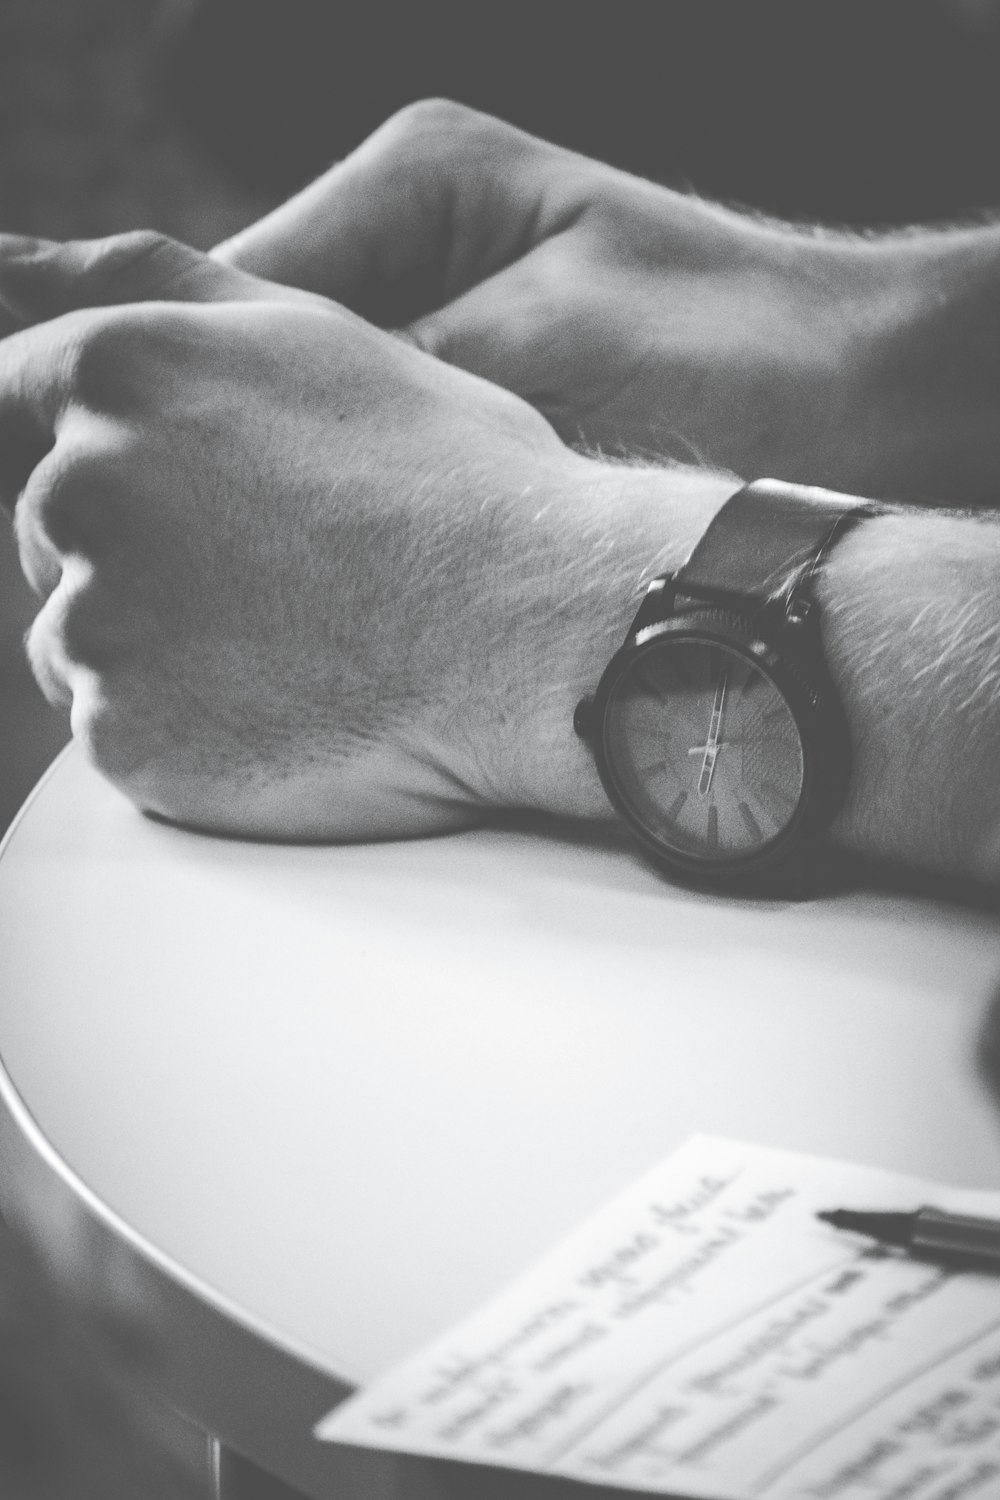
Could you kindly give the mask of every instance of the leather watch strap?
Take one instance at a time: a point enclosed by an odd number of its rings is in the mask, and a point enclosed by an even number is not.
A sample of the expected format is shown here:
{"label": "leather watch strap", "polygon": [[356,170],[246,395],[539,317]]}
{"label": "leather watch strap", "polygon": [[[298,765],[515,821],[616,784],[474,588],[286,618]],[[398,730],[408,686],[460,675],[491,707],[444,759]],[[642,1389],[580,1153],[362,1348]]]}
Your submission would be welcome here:
{"label": "leather watch strap", "polygon": [[752,482],[734,495],[718,511],[684,565],[674,575],[671,583],[677,595],[726,602],[736,595],[745,605],[749,597],[761,603],[786,596],[807,580],[837,536],[857,519],[879,512],[879,505],[819,488],[765,479]]}

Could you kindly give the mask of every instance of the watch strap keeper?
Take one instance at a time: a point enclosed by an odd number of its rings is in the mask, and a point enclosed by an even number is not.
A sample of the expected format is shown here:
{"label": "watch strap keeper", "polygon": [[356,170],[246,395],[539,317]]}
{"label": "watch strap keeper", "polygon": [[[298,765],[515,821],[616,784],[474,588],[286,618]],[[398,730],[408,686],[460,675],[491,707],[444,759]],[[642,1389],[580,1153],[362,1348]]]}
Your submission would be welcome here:
{"label": "watch strap keeper", "polygon": [[874,502],[815,487],[762,478],[740,489],[720,508],[684,564],[669,581],[674,595],[724,604],[738,598],[744,609],[750,599],[762,605],[788,599],[807,584],[824,556],[843,532],[860,519],[880,513],[883,508]]}

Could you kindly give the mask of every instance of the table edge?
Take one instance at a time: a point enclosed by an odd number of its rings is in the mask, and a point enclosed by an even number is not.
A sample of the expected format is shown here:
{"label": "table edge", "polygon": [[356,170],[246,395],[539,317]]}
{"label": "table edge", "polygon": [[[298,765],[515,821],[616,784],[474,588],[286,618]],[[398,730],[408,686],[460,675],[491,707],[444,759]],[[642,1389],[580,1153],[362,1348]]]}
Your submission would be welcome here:
{"label": "table edge", "polygon": [[[0,1208],[41,1257],[56,1285],[84,1303],[129,1317],[159,1357],[158,1386],[170,1404],[228,1444],[274,1471],[277,1436],[282,1475],[316,1493],[314,1464],[302,1464],[303,1437],[314,1422],[353,1390],[350,1381],[330,1368],[323,1355],[272,1327],[158,1248],[121,1217],[88,1186],[45,1135],[8,1072],[0,1048]],[[67,759],[80,751],[71,743],[60,752],[23,802],[0,845],[0,860],[7,854],[26,816]],[[275,1391],[283,1391],[284,1432],[275,1434]]]}

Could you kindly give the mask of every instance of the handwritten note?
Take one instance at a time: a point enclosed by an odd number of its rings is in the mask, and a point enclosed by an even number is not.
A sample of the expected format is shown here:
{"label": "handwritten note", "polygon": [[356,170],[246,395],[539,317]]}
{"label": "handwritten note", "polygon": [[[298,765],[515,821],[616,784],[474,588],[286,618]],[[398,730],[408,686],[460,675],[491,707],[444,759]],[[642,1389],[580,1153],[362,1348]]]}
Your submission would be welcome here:
{"label": "handwritten note", "polygon": [[841,1206],[908,1209],[929,1201],[956,1211],[1000,1216],[1000,1194],[955,1191],[880,1171],[708,1138],[696,1138],[587,1222],[487,1306],[324,1418],[316,1433],[326,1440],[529,1470],[630,1489],[728,1500],[996,1500],[1000,1493],[1000,1276],[942,1269],[834,1230],[815,1219],[816,1210]]}

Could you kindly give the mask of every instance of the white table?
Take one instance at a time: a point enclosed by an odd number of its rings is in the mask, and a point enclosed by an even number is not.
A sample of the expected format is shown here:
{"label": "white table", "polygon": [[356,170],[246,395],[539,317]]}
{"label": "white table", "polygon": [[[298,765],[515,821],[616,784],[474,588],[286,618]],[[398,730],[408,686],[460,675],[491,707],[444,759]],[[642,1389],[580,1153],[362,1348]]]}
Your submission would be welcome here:
{"label": "white table", "polygon": [[350,1383],[365,1381],[476,1305],[603,1200],[697,1130],[849,1158],[974,1186],[1000,1183],[1000,1116],[977,1056],[1000,995],[1000,919],[988,909],[869,888],[798,904],[741,903],[671,888],[613,833],[595,841],[549,830],[482,831],[437,840],[352,847],[270,846],[200,837],[143,819],[72,750],[59,760],[16,824],[0,857],[0,1169],[4,1207],[22,1218],[65,1266],[154,1323],[166,1345],[165,1391],[198,1422],[284,1479],[313,1495],[439,1495],[442,1475],[434,1464],[325,1447],[311,1441],[310,1426]]}

